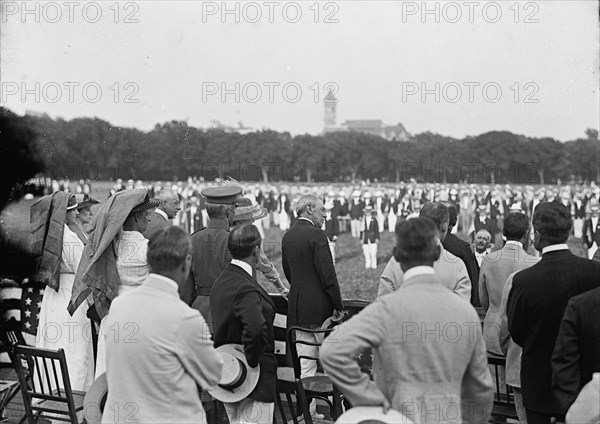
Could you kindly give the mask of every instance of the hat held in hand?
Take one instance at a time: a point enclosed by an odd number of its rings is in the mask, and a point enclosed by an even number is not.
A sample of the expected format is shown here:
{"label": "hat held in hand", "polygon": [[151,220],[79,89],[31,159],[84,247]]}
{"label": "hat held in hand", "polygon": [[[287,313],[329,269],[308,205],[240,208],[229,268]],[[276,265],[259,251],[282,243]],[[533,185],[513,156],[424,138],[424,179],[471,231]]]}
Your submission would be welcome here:
{"label": "hat held in hand", "polygon": [[252,369],[248,364],[243,350],[243,346],[234,344],[227,344],[218,347],[216,349],[222,357],[224,362],[222,369],[222,373],[220,382],[217,387],[208,391],[214,398],[223,402],[230,403],[238,402],[246,398],[254,389],[258,382],[260,371],[260,365]]}

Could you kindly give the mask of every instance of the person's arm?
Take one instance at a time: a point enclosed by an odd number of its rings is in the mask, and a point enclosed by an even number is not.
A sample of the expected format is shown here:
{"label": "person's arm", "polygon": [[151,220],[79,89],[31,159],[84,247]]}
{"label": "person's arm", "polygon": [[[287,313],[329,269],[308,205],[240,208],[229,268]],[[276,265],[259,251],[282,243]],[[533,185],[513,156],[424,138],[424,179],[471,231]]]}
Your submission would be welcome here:
{"label": "person's arm", "polygon": [[282,267],[286,278],[290,284],[290,286],[292,281],[291,278],[291,274],[289,266],[287,259],[286,250],[286,249],[282,242],[282,253],[281,257]]}
{"label": "person's arm", "polygon": [[482,262],[482,266],[479,275],[479,297],[481,304],[482,308],[487,312],[489,305],[489,297],[487,289],[486,280],[486,273],[487,267],[485,257]]}
{"label": "person's arm", "polygon": [[340,311],[344,309],[339,285],[327,237],[323,231],[317,231],[315,236],[314,245],[313,260],[313,264],[318,274],[319,279],[325,292],[329,297],[333,305],[334,309]]}
{"label": "person's arm", "polygon": [[507,355],[510,343],[511,337],[508,329],[507,310],[507,303],[509,294],[512,287],[514,273],[508,277],[503,290],[499,312],[501,320],[500,324],[499,337],[499,344],[504,355]]}
{"label": "person's arm", "polygon": [[456,268],[456,280],[457,282],[454,289],[454,292],[463,298],[470,302],[471,296],[471,282],[465,265],[462,260],[458,260],[455,264]]}
{"label": "person's arm", "polygon": [[267,324],[262,313],[262,307],[260,295],[257,291],[248,291],[239,295],[234,301],[233,310],[234,316],[242,322],[243,327],[241,340],[244,347],[244,352],[249,366],[254,368],[258,365],[260,356],[263,352],[267,341]]}
{"label": "person's arm", "polygon": [[493,404],[493,399],[494,393],[492,380],[489,369],[486,351],[485,343],[483,339],[481,327],[477,325],[471,328],[474,330],[474,346],[470,362],[463,377],[461,393],[462,421],[465,424],[478,424],[488,422]]}
{"label": "person's arm", "polygon": [[562,412],[566,413],[569,407],[576,398],[579,391],[580,375],[580,359],[579,348],[580,342],[579,337],[580,319],[576,308],[572,298],[565,311],[561,322],[559,331],[552,357],[552,388],[556,397],[559,401]]}
{"label": "person's arm", "polygon": [[528,322],[529,322],[527,313],[528,307],[523,291],[522,286],[518,280],[516,285],[513,281],[512,289],[510,291],[507,302],[507,310],[508,330],[514,342],[523,348],[527,334]]}
{"label": "person's arm", "polygon": [[195,313],[194,315],[184,318],[177,329],[175,341],[175,351],[184,368],[187,372],[194,380],[199,387],[206,390],[216,387],[220,380],[223,361],[219,353],[215,350],[208,326],[200,313]]}
{"label": "person's arm", "polygon": [[376,220],[375,223],[375,241],[378,242],[379,242],[380,238],[380,230],[378,226],[378,222]]}
{"label": "person's arm", "polygon": [[374,406],[383,405],[385,401],[385,396],[377,386],[370,378],[368,374],[362,372],[354,358],[368,348],[377,348],[385,338],[386,334],[385,304],[377,300],[372,304],[368,306],[348,322],[341,325],[325,340],[320,349],[320,359],[326,373],[354,406]]}
{"label": "person's arm", "polygon": [[377,297],[385,296],[384,295],[395,292],[401,285],[403,281],[403,273],[398,262],[397,262],[393,256],[388,262],[381,275],[379,281]]}

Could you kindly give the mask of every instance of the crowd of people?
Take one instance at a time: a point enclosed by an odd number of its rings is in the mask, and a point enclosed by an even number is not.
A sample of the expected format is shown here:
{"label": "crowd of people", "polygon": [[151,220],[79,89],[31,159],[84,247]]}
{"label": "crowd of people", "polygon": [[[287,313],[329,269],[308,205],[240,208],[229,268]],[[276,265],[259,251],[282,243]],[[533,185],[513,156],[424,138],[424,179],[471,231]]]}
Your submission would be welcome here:
{"label": "crowd of people", "polygon": [[[257,271],[262,272],[288,301],[287,327],[319,328],[329,318],[341,322],[346,314],[335,267],[335,240],[343,230],[360,239],[368,268],[377,268],[376,249],[382,231],[395,233],[395,250],[380,277],[377,300],[339,327],[335,343],[322,343],[312,332],[299,333],[307,344],[298,353],[307,357],[320,356],[326,372],[354,406],[381,406],[399,411],[413,422],[488,422],[494,389],[487,356],[506,356],[506,374],[499,378],[512,388],[520,422],[534,424],[566,419],[570,422],[591,410],[579,393],[599,402],[597,392],[587,386],[600,370],[600,338],[597,315],[600,305],[600,260],[597,186],[550,188],[484,186],[480,187],[409,183],[387,188],[241,184],[206,184],[191,180],[186,184],[121,184],[101,203],[83,190],[69,193],[70,186],[52,192],[32,205],[33,251],[39,258],[36,277],[47,285],[40,312],[40,322],[76,323],[97,333],[97,339],[86,334],[49,341],[40,334],[39,347],[65,348],[73,390],[88,390],[95,377],[105,373],[109,388],[107,404],[122,408],[135,402],[138,422],[220,422],[226,416],[232,424],[244,422],[272,423],[275,403],[277,370],[274,335],[275,305],[256,279]],[[273,224],[283,230],[281,262],[287,285],[262,250],[265,228]],[[353,358],[370,347],[374,355],[373,377],[363,374]],[[582,240],[595,260],[573,256],[566,243],[571,235]],[[317,368],[315,361],[301,359],[301,377],[315,376]],[[113,411],[103,414],[103,422],[121,422],[128,410]],[[314,418],[322,418],[313,400],[309,408]],[[481,307],[486,314],[482,325],[474,307]],[[476,249],[454,233],[468,234]]]}

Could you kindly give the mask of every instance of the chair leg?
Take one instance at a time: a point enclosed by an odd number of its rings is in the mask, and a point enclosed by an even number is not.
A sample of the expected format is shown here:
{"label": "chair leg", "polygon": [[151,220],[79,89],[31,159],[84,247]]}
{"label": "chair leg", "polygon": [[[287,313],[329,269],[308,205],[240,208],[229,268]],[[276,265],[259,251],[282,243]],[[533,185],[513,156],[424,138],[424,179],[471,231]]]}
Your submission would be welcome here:
{"label": "chair leg", "polygon": [[[281,418],[282,418],[282,424],[286,424],[287,422],[287,417],[286,417],[283,404],[281,400],[281,394],[278,389],[277,392],[277,406],[279,410]],[[273,418],[273,423],[276,424],[275,415]]]}
{"label": "chair leg", "polygon": [[307,399],[304,392],[304,387],[303,389],[302,384],[298,379],[296,382],[296,388],[297,408],[301,411],[304,418],[306,424],[313,424],[312,417],[310,413],[309,406]]}
{"label": "chair leg", "polygon": [[299,424],[297,418],[297,409],[292,401],[291,394],[288,392],[285,393],[287,402],[289,407],[292,418],[294,424]]}

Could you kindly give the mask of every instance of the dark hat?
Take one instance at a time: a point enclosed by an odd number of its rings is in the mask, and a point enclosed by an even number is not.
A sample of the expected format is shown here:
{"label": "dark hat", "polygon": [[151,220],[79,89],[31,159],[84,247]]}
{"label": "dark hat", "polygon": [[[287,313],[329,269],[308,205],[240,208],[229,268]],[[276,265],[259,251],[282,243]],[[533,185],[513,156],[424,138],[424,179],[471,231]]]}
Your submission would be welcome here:
{"label": "dark hat", "polygon": [[77,208],[78,204],[77,199],[75,195],[71,195],[69,198],[66,210],[69,211],[74,209]]}
{"label": "dark hat", "polygon": [[141,212],[149,209],[153,209],[159,206],[160,204],[160,200],[156,199],[151,199],[147,193],[146,196],[143,202],[136,206],[131,210],[132,213]]}
{"label": "dark hat", "polygon": [[224,186],[220,187],[210,187],[202,190],[201,194],[205,197],[207,202],[215,204],[235,204],[237,199],[242,193],[242,188],[238,186]]}
{"label": "dark hat", "polygon": [[99,201],[86,194],[83,195],[83,200],[79,201],[78,204],[77,208],[78,210],[100,203]]}

